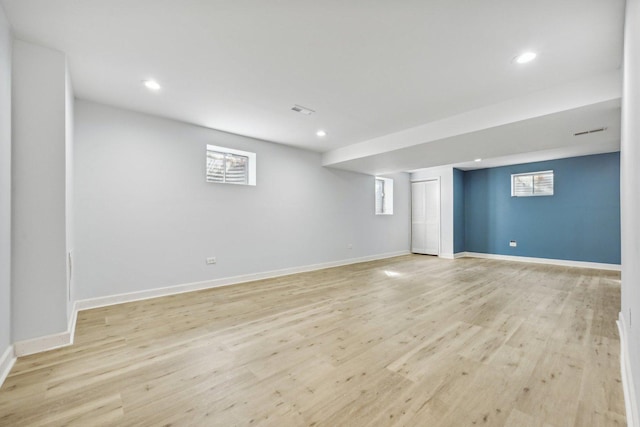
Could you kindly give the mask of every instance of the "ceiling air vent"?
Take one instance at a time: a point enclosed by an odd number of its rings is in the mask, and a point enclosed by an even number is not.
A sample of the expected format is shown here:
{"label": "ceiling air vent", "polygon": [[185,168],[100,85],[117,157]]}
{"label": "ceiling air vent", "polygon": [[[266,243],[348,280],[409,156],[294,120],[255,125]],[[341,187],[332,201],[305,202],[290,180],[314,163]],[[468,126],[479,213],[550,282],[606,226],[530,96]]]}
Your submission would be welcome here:
{"label": "ceiling air vent", "polygon": [[295,105],[290,109],[292,110],[300,113],[306,115],[310,115],[314,113],[315,111],[305,107],[299,105]]}
{"label": "ceiling air vent", "polygon": [[594,133],[601,132],[607,130],[607,127],[603,127],[595,129],[589,130],[574,133],[574,136],[579,136]]}

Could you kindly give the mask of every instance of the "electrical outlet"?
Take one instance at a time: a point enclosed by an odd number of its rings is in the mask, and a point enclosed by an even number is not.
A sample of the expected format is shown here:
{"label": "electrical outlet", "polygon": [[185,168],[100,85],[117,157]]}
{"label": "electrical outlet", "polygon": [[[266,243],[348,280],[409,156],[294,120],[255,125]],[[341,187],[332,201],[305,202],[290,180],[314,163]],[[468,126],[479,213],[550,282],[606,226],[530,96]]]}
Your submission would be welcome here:
{"label": "electrical outlet", "polygon": [[512,247],[517,247],[517,242],[518,241],[512,240],[509,242],[509,246]]}
{"label": "electrical outlet", "polygon": [[348,245],[347,243],[347,248],[349,249],[353,249],[353,244],[349,243]]}
{"label": "electrical outlet", "polygon": [[217,260],[216,261],[216,257],[210,257],[206,258],[206,263],[207,265],[216,264]]}

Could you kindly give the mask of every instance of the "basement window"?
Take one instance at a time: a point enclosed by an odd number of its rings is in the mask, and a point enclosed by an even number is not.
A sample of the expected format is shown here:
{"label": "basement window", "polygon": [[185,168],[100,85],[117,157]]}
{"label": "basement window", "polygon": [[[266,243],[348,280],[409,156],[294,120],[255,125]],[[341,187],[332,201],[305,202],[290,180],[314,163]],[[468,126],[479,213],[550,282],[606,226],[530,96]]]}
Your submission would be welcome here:
{"label": "basement window", "polygon": [[393,215],[393,180],[388,178],[375,177],[375,215]]}
{"label": "basement window", "polygon": [[222,147],[211,145],[207,145],[206,150],[206,182],[215,183],[222,183],[256,186],[256,154],[249,152]]}
{"label": "basement window", "polygon": [[554,193],[554,173],[553,169],[548,171],[532,172],[528,173],[514,174],[511,175],[511,197],[517,197],[546,196],[552,196]]}

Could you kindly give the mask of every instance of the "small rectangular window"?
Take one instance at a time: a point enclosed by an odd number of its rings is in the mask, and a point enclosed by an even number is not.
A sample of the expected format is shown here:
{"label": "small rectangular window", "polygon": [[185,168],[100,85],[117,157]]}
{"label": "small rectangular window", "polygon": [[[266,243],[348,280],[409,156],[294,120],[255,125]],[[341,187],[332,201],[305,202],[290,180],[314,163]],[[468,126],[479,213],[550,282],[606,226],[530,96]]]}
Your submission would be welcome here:
{"label": "small rectangular window", "polygon": [[511,174],[511,193],[512,197],[548,196],[552,196],[554,193],[554,173],[551,169],[550,171],[545,171],[517,174]]}
{"label": "small rectangular window", "polygon": [[393,215],[393,179],[385,178],[375,177],[375,215]]}
{"label": "small rectangular window", "polygon": [[206,181],[214,183],[224,183],[246,185],[256,185],[255,175],[256,165],[256,154],[248,152],[210,145],[207,145],[206,160]]}

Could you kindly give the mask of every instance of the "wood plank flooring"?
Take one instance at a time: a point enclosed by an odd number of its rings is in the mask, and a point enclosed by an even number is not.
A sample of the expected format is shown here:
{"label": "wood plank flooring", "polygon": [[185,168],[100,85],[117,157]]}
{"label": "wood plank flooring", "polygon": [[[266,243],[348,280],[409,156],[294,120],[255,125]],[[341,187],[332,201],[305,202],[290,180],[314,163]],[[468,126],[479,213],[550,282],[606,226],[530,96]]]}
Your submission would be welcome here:
{"label": "wood plank flooring", "polygon": [[474,259],[444,260],[427,256],[406,256],[79,312],[75,345],[19,359],[0,391],[0,426],[112,425],[117,426],[450,426],[626,426],[619,362],[619,340],[615,323],[620,305],[619,273],[585,269]]}

